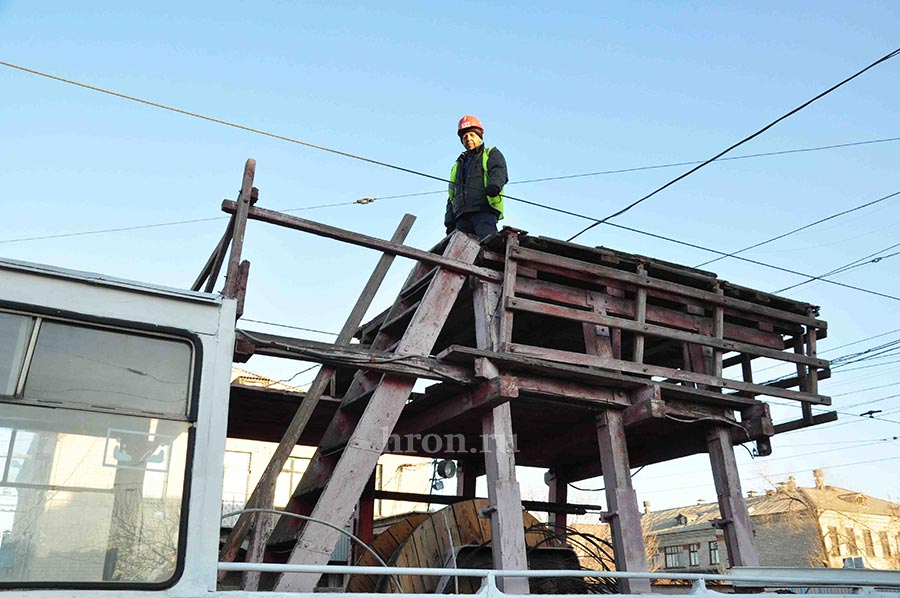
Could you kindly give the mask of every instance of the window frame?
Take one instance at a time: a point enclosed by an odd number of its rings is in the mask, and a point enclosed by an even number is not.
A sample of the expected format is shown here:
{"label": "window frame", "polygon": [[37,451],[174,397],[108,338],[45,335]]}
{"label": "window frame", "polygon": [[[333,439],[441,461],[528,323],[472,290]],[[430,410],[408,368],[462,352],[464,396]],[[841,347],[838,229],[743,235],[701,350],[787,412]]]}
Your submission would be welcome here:
{"label": "window frame", "polygon": [[698,543],[691,543],[688,547],[688,567],[700,567],[700,561],[699,554],[701,545]]}
{"label": "window frame", "polygon": [[[663,547],[664,559],[664,569],[675,569],[682,568],[681,559],[681,554],[683,551],[682,546],[678,545],[668,546]],[[670,557],[674,557],[676,563],[670,565]]]}
{"label": "window frame", "polygon": [[712,565],[716,565],[720,564],[721,560],[718,540],[708,541],[708,548],[710,564]]}
{"label": "window frame", "polygon": [[[74,581],[0,581],[0,591],[29,589],[102,590],[164,590],[176,586],[184,574],[186,563],[187,539],[197,431],[196,431],[204,354],[202,340],[196,332],[186,329],[81,313],[10,301],[0,300],[0,311],[35,318],[26,355],[20,370],[14,396],[0,395],[0,410],[5,404],[20,405],[49,409],[96,412],[126,416],[187,422],[187,444],[175,567],[171,578],[160,582]],[[128,334],[187,342],[191,350],[191,358],[187,407],[183,416],[175,417],[125,409],[114,409],[78,404],[52,405],[22,398],[22,393],[42,320],[69,323],[74,326],[102,329]]]}

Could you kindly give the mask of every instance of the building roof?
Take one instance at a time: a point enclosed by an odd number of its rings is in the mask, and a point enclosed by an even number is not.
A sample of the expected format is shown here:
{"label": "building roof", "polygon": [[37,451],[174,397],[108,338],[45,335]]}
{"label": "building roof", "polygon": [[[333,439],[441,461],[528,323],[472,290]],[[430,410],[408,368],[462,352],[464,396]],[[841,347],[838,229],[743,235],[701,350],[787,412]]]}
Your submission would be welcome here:
{"label": "building roof", "polygon": [[[751,517],[776,514],[813,508],[819,511],[832,511],[870,514],[896,517],[900,516],[900,505],[845,488],[822,484],[812,488],[797,487],[792,477],[789,481],[779,485],[778,489],[761,494],[750,492],[745,500]],[[642,522],[649,533],[662,534],[707,529],[714,527],[713,522],[720,517],[718,503],[701,502],[696,504],[645,513],[642,518]]]}

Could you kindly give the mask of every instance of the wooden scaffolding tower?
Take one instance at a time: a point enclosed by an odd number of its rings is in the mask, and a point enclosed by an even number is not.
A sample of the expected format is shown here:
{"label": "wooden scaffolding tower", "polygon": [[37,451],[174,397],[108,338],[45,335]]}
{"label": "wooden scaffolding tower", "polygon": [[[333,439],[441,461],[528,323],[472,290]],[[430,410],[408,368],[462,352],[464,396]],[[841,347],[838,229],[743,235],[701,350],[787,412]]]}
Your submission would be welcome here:
{"label": "wooden scaffolding tower", "polygon": [[[323,343],[237,329],[236,361],[263,354],[324,364],[299,406],[265,402],[262,396],[232,397],[229,435],[282,441],[247,506],[271,509],[275,479],[298,441],[319,447],[286,508],[304,518],[244,513],[232,530],[219,558],[233,561],[243,540],[250,538],[247,560],[264,560],[267,546],[291,546],[289,563],[326,564],[342,528],[356,515],[358,535],[370,540],[375,498],[418,499],[423,496],[375,491],[372,479],[378,458],[386,451],[457,460],[458,496],[475,497],[475,476],[486,474],[495,569],[527,569],[516,464],[548,469],[549,498],[541,506],[561,530],[574,507],[567,504],[567,484],[602,474],[617,570],[647,571],[637,498],[631,482],[631,468],[707,452],[722,514],[719,520],[731,565],[758,565],[748,513],[742,495],[733,446],[753,440],[760,456],[770,455],[772,435],[837,419],[833,412],[813,416],[812,405],[830,405],[830,399],[818,393],[818,381],[830,376],[829,363],[816,357],[816,344],[827,332],[817,307],[728,283],[711,273],[641,256],[538,237],[508,228],[482,242],[456,231],[429,252],[402,245],[414,218],[405,216],[390,242],[256,207],[251,159],[238,201],[225,201],[222,208],[234,217],[194,287],[211,289],[231,243],[224,293],[241,300],[250,265],[239,258],[248,218],[379,250],[383,254],[335,343]],[[363,325],[361,320],[395,255],[417,262],[391,308]],[[797,375],[767,383],[754,381],[751,364],[758,358],[794,364]],[[762,396],[797,401],[803,410],[799,419],[774,426]],[[283,574],[273,583],[276,591],[312,591],[319,575]],[[648,580],[620,580],[622,593],[649,592]],[[503,590],[527,594],[526,579],[506,578]],[[418,379],[436,381],[422,393],[411,392]],[[244,588],[257,588],[259,575],[245,574]],[[293,409],[287,430],[273,423]]]}

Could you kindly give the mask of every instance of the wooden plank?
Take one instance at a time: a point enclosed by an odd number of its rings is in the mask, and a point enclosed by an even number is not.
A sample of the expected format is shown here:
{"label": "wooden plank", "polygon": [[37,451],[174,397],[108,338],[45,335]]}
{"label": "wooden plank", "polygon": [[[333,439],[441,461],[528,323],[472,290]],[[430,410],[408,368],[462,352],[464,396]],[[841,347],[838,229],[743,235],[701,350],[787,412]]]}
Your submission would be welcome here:
{"label": "wooden plank", "polygon": [[[642,286],[637,289],[636,299],[635,322],[640,325],[645,324],[646,320],[647,296],[647,291],[646,287]],[[642,364],[644,360],[645,339],[644,335],[640,333],[636,333],[634,337],[634,346],[633,361],[638,364]],[[637,275],[643,277],[647,276],[645,268],[643,264],[638,264]]]}
{"label": "wooden plank", "polygon": [[[548,470],[545,476],[545,480],[548,485],[548,502],[553,503],[566,503],[568,499],[568,482],[564,479],[556,475],[552,470]],[[564,513],[550,513],[548,523],[555,533],[561,538],[566,538],[567,522],[567,515]]]}
{"label": "wooden plank", "polygon": [[[510,406],[506,403],[495,408],[482,418],[482,433],[484,444],[486,475],[491,514],[490,523],[494,570],[528,570],[524,532],[522,525],[522,506],[521,495],[515,472],[515,443]],[[506,593],[519,594],[529,594],[528,578],[508,577],[497,579],[499,588]]]}
{"label": "wooden plank", "polygon": [[212,292],[214,286],[226,254],[226,249],[231,241],[234,229],[235,215],[232,214],[224,232],[200,273],[191,286],[191,290],[198,291],[203,287],[203,283],[207,282],[205,292]]}
{"label": "wooden plank", "polygon": [[[720,305],[716,305],[713,309],[713,336],[719,340],[724,340],[724,308]],[[713,356],[711,374],[716,377],[721,377],[723,369],[723,359],[722,350],[718,349],[714,349]],[[716,293],[721,295],[723,291],[720,286],[716,284]]]}
{"label": "wooden plank", "polygon": [[[260,506],[264,508],[271,508],[271,502],[276,481],[307,424],[330,381],[333,371],[331,367],[323,367],[319,371],[283,435],[263,473],[246,504],[249,507]],[[393,261],[393,256],[385,254],[380,258],[338,335],[335,345],[348,345],[377,292]],[[240,516],[228,536],[220,552],[219,560],[223,562],[233,561],[249,530],[250,519],[246,513]],[[402,242],[408,234],[415,220],[414,216],[404,215],[392,238],[392,242]],[[265,506],[259,503],[260,497],[266,497]]]}
{"label": "wooden plank", "polygon": [[[607,410],[597,418],[597,433],[608,511],[605,518],[609,524],[614,548],[616,570],[620,571],[637,572],[648,571],[636,492],[632,485],[622,412]],[[650,583],[648,579],[619,579],[621,593],[627,594],[650,593]]]}
{"label": "wooden plank", "polygon": [[500,347],[494,346],[485,346],[481,348],[498,350],[503,344],[511,342],[513,329],[514,315],[508,308],[508,300],[515,296],[518,263],[511,256],[518,247],[519,240],[517,234],[513,233],[506,238],[506,258],[504,268],[502,292],[502,300],[500,306],[495,308],[502,311],[500,320],[499,337]]}
{"label": "wooden plank", "polygon": [[[826,397],[782,389],[774,386],[761,385],[726,379],[704,374],[660,366],[636,364],[630,362],[560,350],[517,344],[512,344],[506,349],[512,353],[568,363],[637,374],[665,377],[671,380],[676,380],[772,396],[821,404],[830,404],[830,400]],[[722,398],[727,400],[731,396]]]}
{"label": "wooden plank", "polygon": [[774,426],[774,434],[779,434],[797,430],[816,425],[833,422],[838,420],[838,414],[835,412],[826,412],[828,413],[818,414],[813,416],[811,421],[808,421],[804,418],[783,423]]}
{"label": "wooden plank", "polygon": [[401,417],[394,429],[394,434],[402,436],[411,433],[422,433],[465,415],[477,412],[485,412],[510,400],[518,397],[518,384],[516,378],[509,376],[501,376],[483,382],[482,384],[434,405],[430,405],[426,411],[414,415]]}
{"label": "wooden plank", "polygon": [[827,360],[778,351],[746,343],[717,339],[712,337],[649,324],[641,324],[621,318],[600,315],[585,311],[519,298],[512,298],[507,301],[507,307],[516,310],[563,318],[581,322],[591,322],[596,324],[617,327],[637,333],[642,333],[663,338],[714,347],[719,349],[753,354],[777,360],[812,365],[818,367],[827,367]]}
{"label": "wooden plank", "polygon": [[256,161],[250,157],[245,164],[240,194],[237,202],[232,202],[235,206],[235,218],[233,234],[226,275],[225,287],[222,294],[226,297],[231,298],[237,297],[238,280],[239,274],[238,269],[240,262],[248,215],[250,209],[253,181],[255,174]]}
{"label": "wooden plank", "polygon": [[445,363],[433,358],[420,356],[410,356],[398,361],[395,354],[376,350],[371,347],[362,345],[340,345],[237,329],[236,338],[254,343],[254,355],[278,357],[335,365],[347,366],[348,360],[361,370],[370,370],[376,373],[390,373],[465,384],[476,384],[479,380],[473,376],[470,370]]}
{"label": "wooden plank", "polygon": [[[334,463],[317,450],[305,473],[299,488],[304,485],[304,480],[325,476],[328,480],[310,515],[338,526],[349,520],[357,499],[383,451],[388,436],[396,424],[415,383],[412,379],[385,374],[375,390],[365,410],[360,416],[347,445]],[[420,306],[400,341],[396,353],[400,355],[428,355],[466,279],[464,275],[443,269],[433,279]],[[326,564],[339,536],[336,530],[304,527],[288,559],[288,563]],[[452,235],[444,255],[452,262],[471,262],[478,253],[478,242],[458,232]],[[281,574],[273,591],[312,592],[319,575]],[[339,433],[330,426],[324,437]],[[295,492],[291,502],[298,502],[303,499]],[[337,418],[332,423],[338,426],[341,421]]]}
{"label": "wooden plank", "polygon": [[629,402],[625,392],[610,388],[606,388],[592,384],[586,384],[575,381],[565,380],[555,380],[551,378],[517,374],[516,378],[519,395],[531,395],[540,397],[565,399],[570,401],[575,400],[580,400],[607,405],[628,406]]}
{"label": "wooden plank", "polygon": [[[450,271],[465,274],[471,274],[483,279],[499,282],[502,278],[501,274],[493,270],[407,246],[358,233],[288,215],[278,212],[255,207],[251,207],[248,212],[248,217],[253,220],[257,220],[360,246],[378,250],[389,255],[399,256],[438,266]],[[229,213],[236,211],[235,202],[225,200],[222,204],[222,211]]]}
{"label": "wooden plank", "polygon": [[522,247],[516,247],[509,257],[539,266],[546,265],[564,268],[580,275],[580,276],[603,277],[626,282],[641,287],[674,293],[678,295],[702,300],[713,304],[772,317],[777,319],[811,326],[822,329],[827,328],[827,322],[807,316],[764,306],[730,297],[662,280],[636,274],[571,258],[546,253]]}
{"label": "wooden plank", "polygon": [[709,431],[707,438],[707,444],[721,515],[721,529],[723,530],[730,566],[759,566],[759,559],[753,536],[753,531],[747,507],[742,494],[738,470],[729,429],[725,427],[716,427]]}
{"label": "wooden plank", "polygon": [[[498,353],[456,345],[452,345],[439,354],[437,358],[455,361],[470,361],[475,357],[487,357],[504,367],[516,370],[526,371],[571,380],[582,380],[589,383],[600,384],[618,389],[628,389],[642,387],[648,383],[647,379],[594,368],[557,362],[508,353]],[[758,404],[756,400],[740,397],[734,394],[715,393],[663,382],[653,382],[669,394],[676,397],[718,405],[733,403],[739,406]],[[520,378],[520,393],[523,389]]]}

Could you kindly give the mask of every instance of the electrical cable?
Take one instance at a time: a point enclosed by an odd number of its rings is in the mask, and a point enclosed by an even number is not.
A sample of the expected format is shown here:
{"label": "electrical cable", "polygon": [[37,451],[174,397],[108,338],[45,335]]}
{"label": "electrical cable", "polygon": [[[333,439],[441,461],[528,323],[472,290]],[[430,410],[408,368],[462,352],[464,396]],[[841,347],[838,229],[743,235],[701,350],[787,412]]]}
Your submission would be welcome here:
{"label": "electrical cable", "polygon": [[[679,162],[634,167],[575,174],[529,179],[508,182],[506,186],[573,179],[660,169],[697,164],[703,163],[703,159]],[[803,148],[765,152],[719,158],[718,162],[784,155],[798,153],[819,151],[880,143],[900,141],[900,137],[878,139]],[[380,200],[416,197],[421,196],[447,193],[446,188],[432,191],[382,196],[377,196],[371,199]],[[508,198],[518,202],[518,198]]]}
{"label": "electrical cable", "polygon": [[276,322],[265,321],[241,317],[242,321],[257,323],[279,327],[292,329],[334,336],[338,336],[338,333],[331,332],[297,326],[274,323]]}
{"label": "electrical cable", "polygon": [[753,133],[679,176],[673,179],[625,207],[590,225],[566,240],[570,242],[577,237],[600,224],[623,214],[667,188],[697,171],[731,151],[757,137],[784,120],[797,113],[811,104],[878,65],[891,59],[900,53],[900,47],[872,63],[866,67],[790,111]]}
{"label": "electrical cable", "polygon": [[900,190],[875,200],[835,214],[826,217],[799,227],[763,241],[756,243],[735,251],[725,256],[721,256],[704,262],[693,267],[699,268],[721,260],[759,247],[799,232],[813,227],[817,225],[839,217],[879,203],[886,200],[894,197],[900,194]]}
{"label": "electrical cable", "polygon": [[[776,270],[797,275],[803,276],[826,283],[893,300],[900,301],[900,297],[828,279],[821,276],[815,276],[807,274],[791,269],[773,265],[768,263],[740,256],[733,256],[734,259]],[[614,223],[606,222],[605,225],[629,231],[638,234],[713,253],[724,255],[729,255],[725,252],[688,242]]]}
{"label": "electrical cable", "polygon": [[848,271],[852,269],[879,262],[883,260],[898,255],[898,253],[894,253],[886,256],[881,256],[865,262],[863,261],[878,255],[878,254],[900,246],[900,242],[885,248],[861,258],[857,259],[829,272],[813,277],[808,280],[774,291],[775,294],[780,293],[803,286],[815,280],[824,280],[824,277],[834,275]]}
{"label": "electrical cable", "polygon": [[[244,513],[263,513],[274,514],[293,517],[309,522],[316,523],[323,525],[339,532],[355,542],[372,555],[375,560],[383,567],[388,568],[389,566],[373,548],[355,535],[340,527],[323,520],[282,510],[263,508],[246,508],[241,510],[228,513],[222,515],[221,519],[234,516],[239,516]],[[402,587],[393,575],[388,575],[399,593],[403,593]]]}

